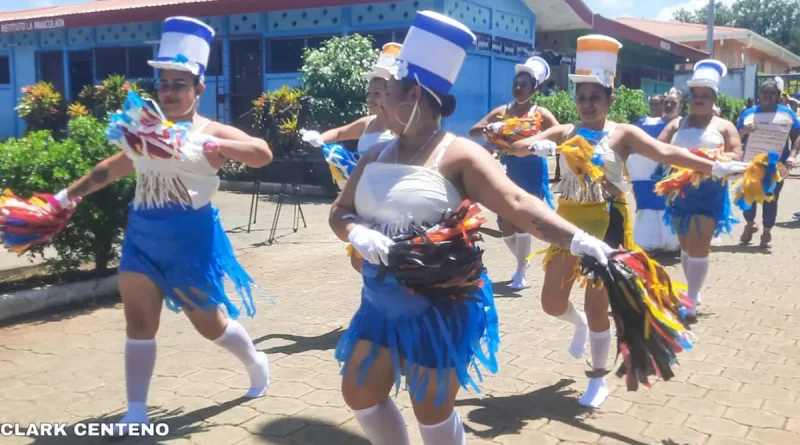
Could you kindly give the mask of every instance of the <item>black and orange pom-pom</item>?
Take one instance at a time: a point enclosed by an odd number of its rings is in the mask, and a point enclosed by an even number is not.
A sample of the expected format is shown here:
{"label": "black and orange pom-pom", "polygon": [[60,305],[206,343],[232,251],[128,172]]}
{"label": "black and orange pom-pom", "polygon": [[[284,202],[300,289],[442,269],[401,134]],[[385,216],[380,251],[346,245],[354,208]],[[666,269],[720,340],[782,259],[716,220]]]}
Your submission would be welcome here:
{"label": "black and orange pom-pom", "polygon": [[398,282],[414,293],[426,297],[434,304],[447,304],[458,303],[470,298],[483,284],[481,278],[484,267],[482,261],[483,251],[474,244],[482,239],[478,231],[486,219],[477,216],[482,209],[466,200],[456,212],[450,215],[445,215],[439,223],[432,227],[414,227],[411,232],[394,238],[395,244],[390,247],[388,258],[388,265],[382,267],[379,279],[387,273],[392,275]]}

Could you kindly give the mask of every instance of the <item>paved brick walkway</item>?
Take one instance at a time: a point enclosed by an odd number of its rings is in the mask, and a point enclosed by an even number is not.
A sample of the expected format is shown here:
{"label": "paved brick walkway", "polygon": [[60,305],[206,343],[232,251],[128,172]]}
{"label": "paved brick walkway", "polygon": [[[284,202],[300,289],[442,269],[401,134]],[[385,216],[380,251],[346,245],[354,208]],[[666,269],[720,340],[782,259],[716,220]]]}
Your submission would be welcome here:
{"label": "paved brick walkway", "polygon": [[[486,238],[486,258],[497,289],[502,332],[501,373],[487,379],[482,396],[463,392],[457,406],[470,432],[469,444],[550,444],[772,445],[800,443],[800,413],[798,368],[800,327],[791,317],[797,309],[798,251],[800,224],[791,221],[791,211],[800,210],[800,184],[793,178],[784,190],[774,249],[770,255],[736,246],[739,232],[714,249],[702,321],[693,328],[699,339],[695,350],[684,354],[676,380],[634,393],[627,392],[615,378],[612,396],[600,411],[588,413],[575,403],[585,384],[586,362],[572,360],[566,352],[571,330],[544,315],[537,300],[543,274],[535,264],[529,274],[532,287],[515,296],[504,286],[513,271],[513,261],[500,239]],[[308,203],[303,206],[309,227],[292,234],[290,206],[281,221],[281,237],[274,246],[266,245],[274,204],[263,204],[255,232],[245,234],[248,195],[222,194],[216,199],[240,259],[278,304],[274,307],[262,300],[256,319],[243,321],[260,349],[270,354],[273,385],[267,397],[253,401],[241,401],[248,379],[236,360],[195,333],[185,318],[165,310],[158,339],[158,360],[150,396],[154,420],[168,423],[172,434],[159,442],[175,445],[284,444],[366,444],[338,391],[340,380],[332,349],[359,301],[359,281],[345,257],[344,245],[327,228],[328,203]],[[63,313],[0,329],[0,422],[76,422],[119,419],[124,407],[123,359],[124,321],[120,305]],[[105,444],[107,439],[67,438],[3,438],[2,444]],[[406,394],[397,399],[409,423],[414,443],[421,443]],[[124,444],[156,443],[151,439],[125,439]],[[673,264],[669,269],[679,278],[681,274]]]}

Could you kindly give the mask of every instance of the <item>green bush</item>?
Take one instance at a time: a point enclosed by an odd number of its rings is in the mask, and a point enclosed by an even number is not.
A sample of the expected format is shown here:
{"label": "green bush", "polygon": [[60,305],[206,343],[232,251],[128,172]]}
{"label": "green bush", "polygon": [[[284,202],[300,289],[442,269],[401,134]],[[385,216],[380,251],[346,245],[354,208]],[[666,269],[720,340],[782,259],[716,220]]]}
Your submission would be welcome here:
{"label": "green bush", "polygon": [[[608,119],[620,123],[635,123],[650,112],[644,97],[644,93],[640,90],[633,90],[622,86],[615,91],[616,99],[609,112]],[[553,94],[546,96],[537,91],[533,96],[533,102],[551,111],[559,123],[577,123],[579,119],[574,99],[564,90],[559,90]]]}
{"label": "green bush", "polygon": [[566,90],[559,90],[549,96],[545,96],[539,92],[534,93],[531,100],[536,104],[549,110],[560,124],[573,123],[578,123],[578,116],[576,106],[574,100]]}
{"label": "green bush", "polygon": [[54,133],[59,139],[63,134],[63,130],[66,120],[66,104],[62,96],[50,82],[39,82],[34,85],[22,88],[22,95],[15,109],[19,117],[26,122],[26,134],[42,130],[48,130]]}
{"label": "green bush", "polygon": [[253,127],[261,132],[271,147],[282,147],[291,150],[299,141],[299,121],[302,109],[301,99],[306,93],[305,89],[291,88],[285,85],[276,91],[263,93],[259,98],[253,101],[252,115],[253,119]]}
{"label": "green bush", "polygon": [[[55,141],[48,131],[33,132],[23,139],[12,139],[0,144],[0,187],[10,189],[21,198],[27,198],[35,192],[52,193],[69,186],[76,180],[87,174],[98,162],[118,152],[117,148],[107,143],[104,125],[92,117],[78,117],[69,123],[69,137],[62,141]],[[117,258],[117,247],[121,241],[127,217],[128,207],[134,192],[134,177],[126,177],[84,199],[73,216],[70,224],[46,246],[54,247],[57,253],[56,258],[48,259],[48,265],[53,272],[59,273],[92,262],[98,271],[106,270],[110,262]],[[44,246],[34,246],[26,254],[32,256],[43,255]]]}
{"label": "green bush", "polygon": [[735,124],[743,111],[746,107],[747,101],[744,99],[738,99],[722,94],[720,94],[717,99],[717,104],[721,110],[721,117],[734,123]]}
{"label": "green bush", "polygon": [[[121,109],[127,97],[129,91],[133,90],[144,97],[151,97],[152,89],[151,80],[144,79],[129,83],[123,75],[111,75],[98,85],[86,85],[79,94],[76,102],[92,112],[96,118],[105,121],[109,113],[113,113]],[[70,117],[72,117],[77,113],[71,113]],[[71,110],[76,109],[73,104]]]}
{"label": "green bush", "polygon": [[608,114],[608,118],[614,122],[635,124],[642,118],[649,114],[649,107],[646,102],[644,94],[642,90],[630,89],[624,86],[620,86],[615,92],[616,98]]}
{"label": "green bush", "polygon": [[371,39],[360,35],[355,34],[342,37],[335,37],[327,41],[319,48],[307,48],[304,53],[304,60],[300,78],[309,95],[314,98],[313,114],[321,128],[334,128],[353,121],[368,114],[366,103],[367,83],[362,75],[367,74],[377,59],[378,51],[373,48]]}

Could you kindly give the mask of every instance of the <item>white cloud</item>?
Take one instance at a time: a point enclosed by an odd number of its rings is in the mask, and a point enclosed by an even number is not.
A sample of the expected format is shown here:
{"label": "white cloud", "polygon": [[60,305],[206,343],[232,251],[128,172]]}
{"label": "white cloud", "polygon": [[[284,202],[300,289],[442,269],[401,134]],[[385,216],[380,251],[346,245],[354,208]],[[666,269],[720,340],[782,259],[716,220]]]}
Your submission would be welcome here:
{"label": "white cloud", "polygon": [[[673,14],[681,9],[685,9],[689,11],[693,11],[702,8],[708,4],[709,0],[689,0],[689,1],[666,7],[661,9],[661,10],[655,18],[657,20],[672,20]],[[715,0],[715,4],[724,4],[729,6],[736,0]]]}

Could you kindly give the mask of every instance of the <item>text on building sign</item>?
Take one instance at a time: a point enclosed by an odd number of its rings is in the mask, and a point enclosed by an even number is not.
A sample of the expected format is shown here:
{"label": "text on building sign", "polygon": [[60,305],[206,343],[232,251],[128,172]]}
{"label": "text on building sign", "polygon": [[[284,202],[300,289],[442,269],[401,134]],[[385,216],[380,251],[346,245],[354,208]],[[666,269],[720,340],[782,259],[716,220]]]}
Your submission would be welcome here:
{"label": "text on building sign", "polygon": [[34,31],[54,29],[65,28],[65,21],[62,19],[48,19],[46,20],[35,20],[18,22],[1,24],[0,27],[0,33],[12,33]]}

